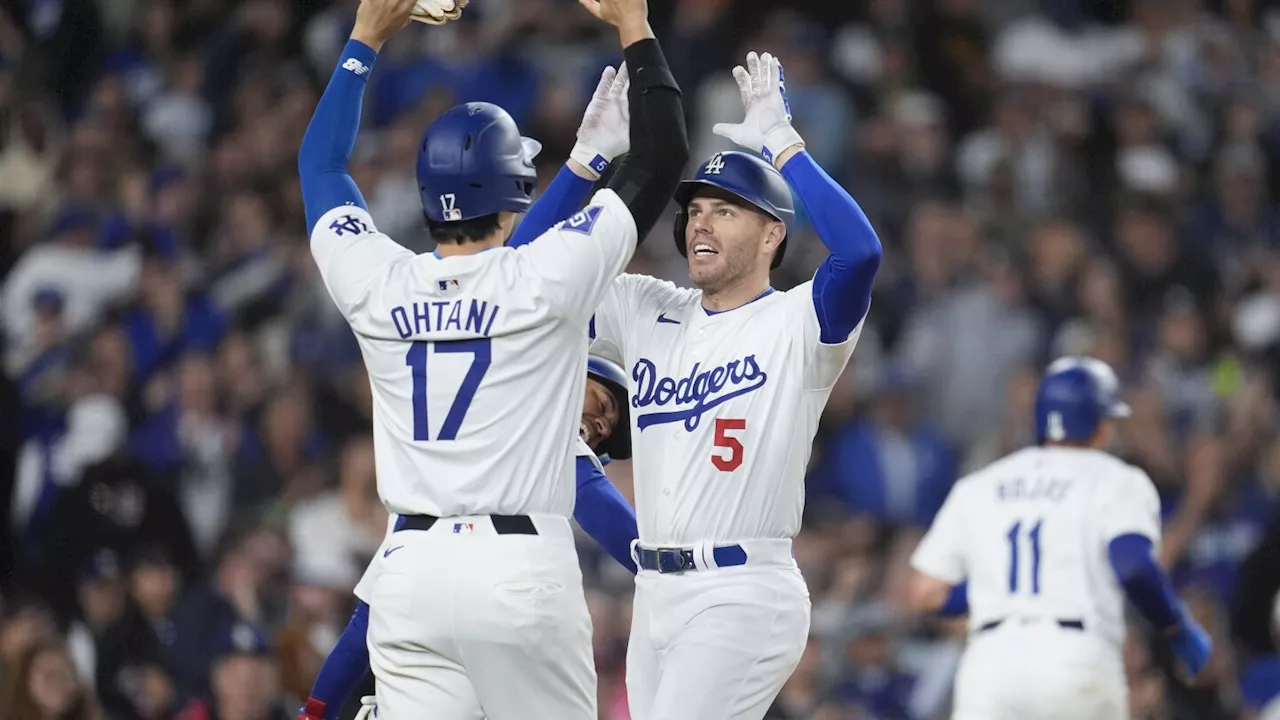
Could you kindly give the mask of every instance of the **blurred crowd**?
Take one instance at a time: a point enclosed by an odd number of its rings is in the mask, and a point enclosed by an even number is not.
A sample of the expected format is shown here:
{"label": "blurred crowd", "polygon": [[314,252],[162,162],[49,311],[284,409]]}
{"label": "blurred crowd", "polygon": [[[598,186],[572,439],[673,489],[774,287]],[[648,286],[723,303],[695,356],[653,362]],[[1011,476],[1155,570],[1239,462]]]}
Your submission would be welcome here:
{"label": "blurred crowd", "polygon": [[[1118,368],[1136,413],[1122,428],[1120,454],[1152,475],[1162,494],[1165,534],[1161,557],[1217,647],[1205,678],[1185,683],[1149,629],[1135,622],[1125,652],[1133,720],[1280,719],[1280,413],[1280,13],[1264,0],[870,0],[862,1],[650,0],[655,24],[685,96],[695,160],[725,147],[709,128],[742,112],[729,69],[750,49],[773,51],[785,64],[792,112],[811,153],[855,195],[879,231],[886,251],[865,333],[824,415],[811,466],[806,522],[795,549],[815,601],[811,646],[771,712],[772,720],[930,720],[945,716],[964,626],[905,613],[906,559],[957,477],[1031,441],[1030,404],[1040,369],[1056,355],[1092,353]],[[4,371],[0,380],[0,507],[8,536],[0,544],[0,717],[4,720],[270,720],[291,717],[353,606],[351,590],[382,537],[386,516],[376,496],[368,383],[355,342],[311,264],[295,168],[298,143],[351,26],[356,0],[5,0],[0,3],[0,310]],[[565,159],[600,67],[619,58],[615,40],[570,0],[474,0],[456,24],[411,27],[387,45],[372,76],[352,171],[381,229],[414,250],[428,250],[412,166],[420,132],[437,113],[459,101],[497,101],[544,147],[539,174],[545,183]],[[584,540],[604,720],[627,720],[622,672],[631,601],[628,574]],[[784,289],[808,278],[826,252],[801,219],[775,285]],[[660,226],[630,267],[687,284],[686,268]],[[630,495],[628,464],[612,463],[608,474]]]}

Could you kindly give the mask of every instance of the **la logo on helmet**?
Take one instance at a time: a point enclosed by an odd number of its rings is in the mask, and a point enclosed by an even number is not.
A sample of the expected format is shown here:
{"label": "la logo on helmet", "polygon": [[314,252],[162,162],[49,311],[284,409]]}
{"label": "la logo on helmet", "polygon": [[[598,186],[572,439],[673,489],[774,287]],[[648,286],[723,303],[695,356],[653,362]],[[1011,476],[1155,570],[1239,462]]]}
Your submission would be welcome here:
{"label": "la logo on helmet", "polygon": [[709,175],[716,175],[720,174],[724,167],[724,162],[721,154],[718,153],[711,157],[706,166],[705,173]]}

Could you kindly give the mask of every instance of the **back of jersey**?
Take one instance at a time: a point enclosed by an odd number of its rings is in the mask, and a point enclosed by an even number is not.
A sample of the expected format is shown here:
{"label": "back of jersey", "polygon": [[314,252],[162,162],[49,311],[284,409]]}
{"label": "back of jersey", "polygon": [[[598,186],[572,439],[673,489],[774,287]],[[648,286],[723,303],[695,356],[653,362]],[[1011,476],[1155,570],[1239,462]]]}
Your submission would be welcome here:
{"label": "back of jersey", "polygon": [[636,231],[628,209],[611,190],[601,190],[586,209],[518,250],[506,248],[449,257],[417,256],[376,231],[367,212],[355,207],[336,208],[321,218],[312,235],[312,248],[329,292],[357,335],[370,379],[373,398],[373,428],[379,493],[391,513],[445,516],[491,514],[572,515],[575,483],[572,447],[583,403],[588,320],[603,291],[634,252]]}
{"label": "back of jersey", "polygon": [[918,570],[955,584],[967,578],[971,630],[993,622],[1023,618],[1082,623],[1085,628],[1119,644],[1123,638],[1123,595],[1109,562],[1108,542],[1119,535],[1138,532],[1159,543],[1159,500],[1153,485],[1144,473],[1101,451],[1064,447],[1022,449],[957,483],[911,562]]}

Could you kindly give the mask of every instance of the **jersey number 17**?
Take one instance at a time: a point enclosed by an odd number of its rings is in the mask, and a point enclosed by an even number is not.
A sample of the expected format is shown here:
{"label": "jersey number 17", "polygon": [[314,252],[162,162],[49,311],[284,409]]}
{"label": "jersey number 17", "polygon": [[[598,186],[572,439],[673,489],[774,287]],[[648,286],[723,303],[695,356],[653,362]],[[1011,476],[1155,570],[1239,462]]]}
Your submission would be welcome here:
{"label": "jersey number 17", "polygon": [[436,440],[454,440],[478,388],[491,363],[491,340],[487,338],[432,342],[424,341],[414,341],[407,352],[405,362],[410,368],[412,379],[412,409],[414,441],[429,441],[427,381],[428,357],[433,345],[435,354],[446,353],[467,353],[472,355],[472,362],[457,391]]}

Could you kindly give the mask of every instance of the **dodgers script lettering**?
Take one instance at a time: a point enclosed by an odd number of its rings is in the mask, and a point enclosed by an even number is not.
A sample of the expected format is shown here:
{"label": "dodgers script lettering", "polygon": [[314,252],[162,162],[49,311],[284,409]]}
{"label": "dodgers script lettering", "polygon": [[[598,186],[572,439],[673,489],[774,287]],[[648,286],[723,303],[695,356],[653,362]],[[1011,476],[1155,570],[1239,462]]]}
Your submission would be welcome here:
{"label": "dodgers script lettering", "polygon": [[637,427],[642,430],[649,426],[683,421],[687,431],[696,429],[704,413],[729,400],[759,389],[767,382],[767,373],[758,366],[754,354],[732,362],[702,371],[700,364],[695,363],[688,375],[678,380],[660,375],[652,361],[642,358],[638,360],[631,373],[637,389],[630,402],[636,410],[654,406],[661,408],[674,404],[677,410],[640,414],[637,418]]}

